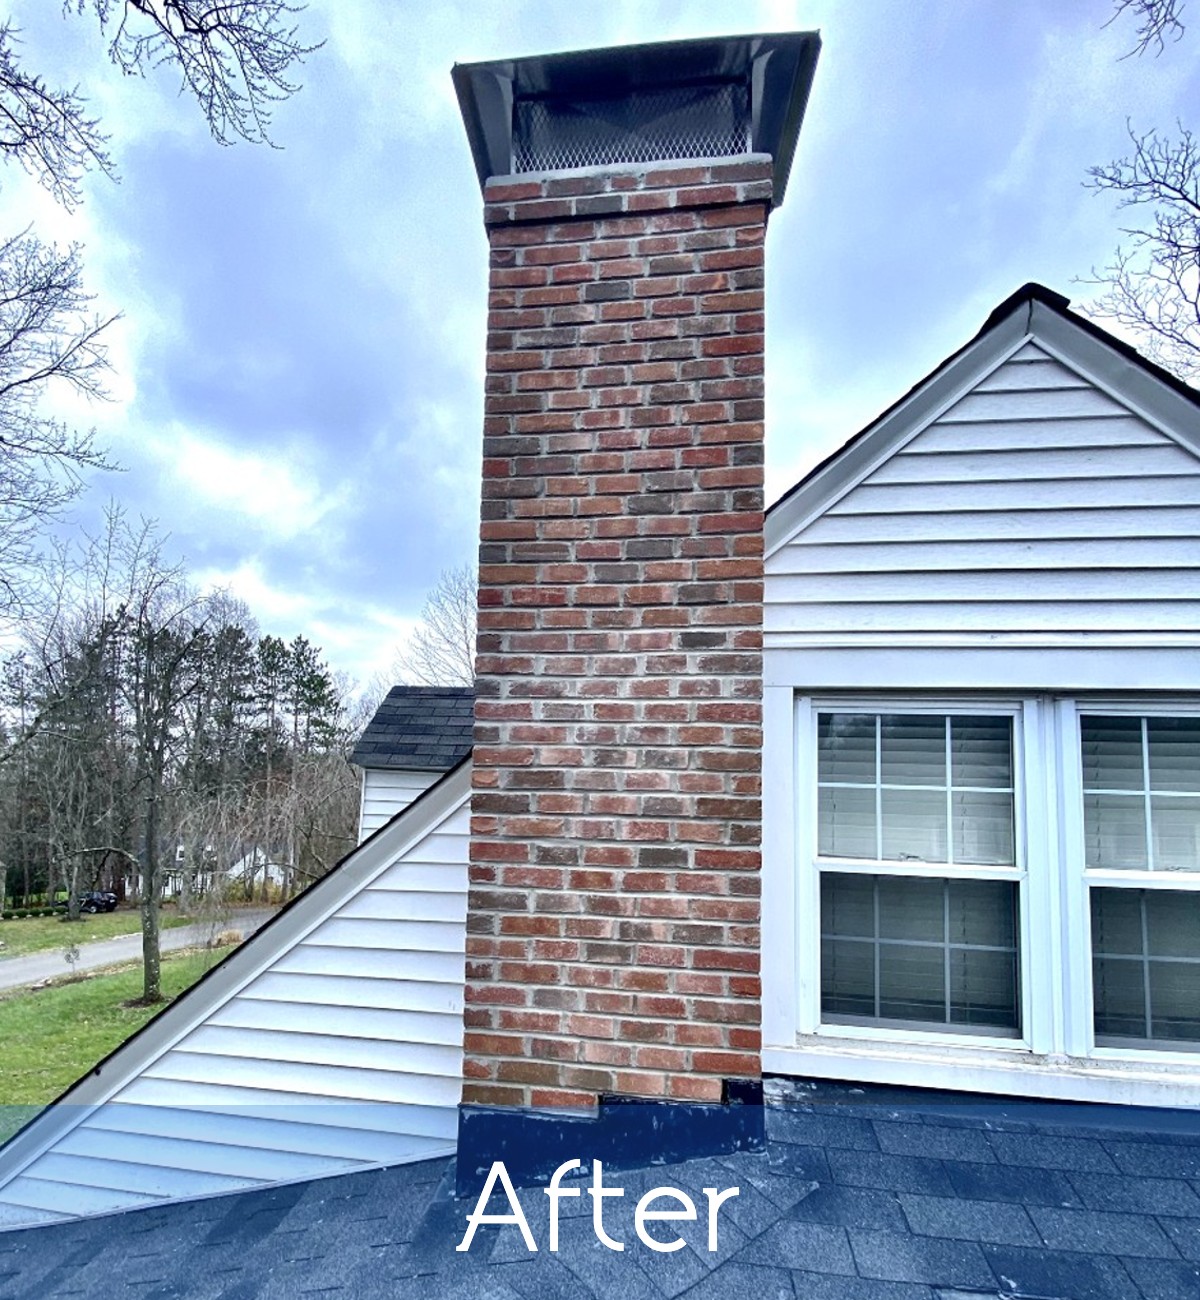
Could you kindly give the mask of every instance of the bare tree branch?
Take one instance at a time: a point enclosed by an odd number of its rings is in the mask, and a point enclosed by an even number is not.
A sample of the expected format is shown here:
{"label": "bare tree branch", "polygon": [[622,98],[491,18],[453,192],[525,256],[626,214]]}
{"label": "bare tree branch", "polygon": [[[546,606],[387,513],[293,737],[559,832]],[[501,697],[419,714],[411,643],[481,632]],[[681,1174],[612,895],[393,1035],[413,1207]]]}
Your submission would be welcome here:
{"label": "bare tree branch", "polygon": [[90,299],[82,289],[79,250],[74,246],[65,252],[46,246],[26,232],[0,242],[0,620],[22,616],[43,584],[30,567],[38,554],[40,533],[82,491],[84,471],[111,467],[91,432],[79,432],[41,413],[41,401],[56,390],[95,399],[105,397],[104,381],[109,367],[102,336],[116,318],[103,319],[88,315]]}
{"label": "bare tree branch", "polygon": [[1119,209],[1130,210],[1137,219],[1121,229],[1125,240],[1110,264],[1084,281],[1103,289],[1102,295],[1086,310],[1096,318],[1113,320],[1138,334],[1152,358],[1185,377],[1200,376],[1200,141],[1180,123],[1176,139],[1159,136],[1152,131],[1139,136],[1131,129],[1132,154],[1108,165],[1090,169],[1087,186],[1095,191],[1115,193]]}
{"label": "bare tree branch", "polygon": [[409,641],[395,661],[395,672],[403,679],[417,684],[473,686],[476,642],[477,579],[474,569],[469,566],[459,566],[442,572],[434,589],[425,601],[420,622]]}
{"label": "bare tree branch", "polygon": [[181,90],[190,93],[200,105],[215,139],[224,145],[238,140],[270,144],[271,108],[300,89],[292,70],[320,46],[303,44],[292,20],[304,6],[279,0],[66,0],[66,8],[94,11],[109,39],[109,58],[127,75],[141,75],[164,66],[175,69],[181,77]]}
{"label": "bare tree branch", "polygon": [[108,138],[101,131],[96,119],[88,117],[85,104],[77,90],[52,89],[40,78],[26,71],[18,61],[19,32],[7,21],[0,25],[0,155],[17,163],[68,209],[75,207],[81,199],[80,185],[83,174],[93,167],[114,176],[114,168],[107,151]]}
{"label": "bare tree branch", "polygon": [[1181,18],[1184,7],[1183,0],[1115,0],[1114,11],[1105,26],[1109,25],[1126,13],[1131,13],[1138,21],[1136,46],[1124,57],[1143,54],[1153,46],[1156,55],[1162,54],[1167,37],[1176,42],[1183,36],[1184,28]]}

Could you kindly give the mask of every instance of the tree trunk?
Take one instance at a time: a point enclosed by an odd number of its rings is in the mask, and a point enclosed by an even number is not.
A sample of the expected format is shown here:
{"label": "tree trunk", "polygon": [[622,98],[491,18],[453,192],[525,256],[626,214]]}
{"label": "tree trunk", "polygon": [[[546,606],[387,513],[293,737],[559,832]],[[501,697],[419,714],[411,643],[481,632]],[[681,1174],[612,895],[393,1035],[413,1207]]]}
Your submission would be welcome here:
{"label": "tree trunk", "polygon": [[159,911],[159,898],[161,891],[161,878],[158,857],[158,793],[152,784],[146,803],[142,860],[141,919],[144,976],[142,1000],[147,1004],[162,1001]]}
{"label": "tree trunk", "polygon": [[81,865],[80,858],[76,855],[72,860],[67,874],[68,888],[68,909],[67,916],[70,921],[80,921],[80,899],[79,880]]}
{"label": "tree trunk", "polygon": [[177,904],[180,914],[185,915],[190,912],[192,900],[192,876],[194,857],[189,851],[180,867],[179,877],[180,883]]}

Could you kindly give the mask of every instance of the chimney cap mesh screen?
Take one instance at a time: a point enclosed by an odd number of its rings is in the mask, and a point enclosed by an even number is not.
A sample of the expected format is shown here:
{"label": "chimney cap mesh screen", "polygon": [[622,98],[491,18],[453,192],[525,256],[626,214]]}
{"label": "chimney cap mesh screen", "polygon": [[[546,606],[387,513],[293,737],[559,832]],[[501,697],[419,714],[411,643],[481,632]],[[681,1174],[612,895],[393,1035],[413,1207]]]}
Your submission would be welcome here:
{"label": "chimney cap mesh screen", "polygon": [[518,173],[552,171],[615,164],[732,156],[751,149],[751,110],[749,89],[745,81],[647,88],[614,98],[517,98],[513,110],[513,171]]}

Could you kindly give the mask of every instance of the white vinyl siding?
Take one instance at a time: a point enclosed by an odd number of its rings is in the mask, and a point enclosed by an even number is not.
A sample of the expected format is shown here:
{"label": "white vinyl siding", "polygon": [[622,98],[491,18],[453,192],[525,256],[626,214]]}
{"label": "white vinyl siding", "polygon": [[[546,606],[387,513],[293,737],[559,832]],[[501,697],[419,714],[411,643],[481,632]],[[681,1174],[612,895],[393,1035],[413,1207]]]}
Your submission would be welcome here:
{"label": "white vinyl siding", "polygon": [[430,787],[443,773],[435,771],[396,769],[364,769],[358,839],[360,843],[385,824],[395,815],[411,804],[422,792]]}
{"label": "white vinyl siding", "polygon": [[1030,342],[1009,358],[767,559],[765,626],[767,641],[800,633],[807,639],[960,634],[1179,633],[1200,631],[1200,462],[1195,455]]}
{"label": "white vinyl siding", "polygon": [[[1152,1105],[1200,1105],[1200,1061],[1178,992],[1200,966],[1168,946],[1147,904],[1140,948],[1108,926],[1098,953],[1107,983],[1094,1023],[1090,890],[1200,891],[1200,852],[1177,825],[1192,788],[1181,777],[1137,786],[1149,808],[1145,828],[1097,776],[1080,770],[1080,714],[1195,717],[1200,683],[1200,419],[1195,402],[1055,308],[1034,300],[1014,307],[770,510],[765,531],[763,981],[764,1068],[802,1076]],[[821,884],[823,876],[960,880],[980,873],[952,862],[847,860],[841,849],[878,860],[886,847],[861,839],[819,854],[820,790],[837,782],[819,769],[815,711],[951,712],[1014,712],[1017,810],[1020,1033],[1004,1042],[891,1022],[882,1005],[822,1007]],[[1129,841],[1131,824],[1148,859],[1155,840],[1173,845],[1174,868],[1154,871],[1084,865],[1087,834]],[[884,942],[883,930],[856,920],[852,939]],[[823,925],[832,943],[852,924],[837,914]],[[870,818],[860,811],[839,829],[850,836]],[[1113,964],[1140,962],[1140,983]],[[1105,801],[1105,826],[1084,799]],[[1155,824],[1155,800],[1168,817]]]}
{"label": "white vinyl siding", "polygon": [[[428,828],[419,828],[424,804],[412,809],[413,829],[400,819],[385,832],[398,846],[392,855],[373,841],[380,867],[347,890],[341,901],[245,982],[94,1108],[79,1107],[85,1117],[0,1187],[0,1227],[87,1214],[448,1154],[454,1149],[461,1084],[469,773],[450,778],[456,788]],[[255,942],[270,943],[271,928]],[[352,871],[353,857],[338,870]]]}

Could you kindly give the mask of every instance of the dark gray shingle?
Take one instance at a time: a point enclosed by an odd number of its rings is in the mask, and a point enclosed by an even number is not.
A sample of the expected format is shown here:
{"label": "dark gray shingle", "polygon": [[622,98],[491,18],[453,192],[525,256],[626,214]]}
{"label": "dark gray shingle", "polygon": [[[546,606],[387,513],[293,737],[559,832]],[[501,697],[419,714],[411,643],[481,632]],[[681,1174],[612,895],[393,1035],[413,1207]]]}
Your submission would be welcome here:
{"label": "dark gray shingle", "polygon": [[[920,1127],[945,1135],[947,1117],[915,1096],[900,1116],[894,1104],[872,1107],[868,1089],[842,1103],[833,1087],[771,1102],[767,1110],[768,1150],[611,1173],[604,1181],[627,1190],[605,1216],[626,1251],[613,1253],[596,1242],[587,1196],[563,1203],[559,1252],[548,1252],[548,1200],[539,1186],[518,1193],[540,1249],[531,1255],[513,1224],[481,1226],[469,1253],[456,1251],[472,1202],[453,1200],[453,1162],[445,1159],[0,1234],[0,1299],[68,1295],[77,1300],[110,1300],[115,1276],[128,1300],[291,1300],[301,1294],[348,1300],[560,1300],[606,1296],[637,1300],[792,1300],[946,1300],[985,1300],[1003,1296],[1088,1300],[1186,1300],[1200,1295],[1200,1203],[1184,1172],[1149,1179],[1113,1167],[1098,1173],[1045,1168],[1045,1159],[1101,1166],[1080,1156],[1113,1145],[1112,1116],[1102,1108],[1048,1111],[1045,1103],[1004,1103],[1024,1130],[1022,1144],[1006,1144],[1007,1164],[953,1159],[953,1149],[920,1157],[809,1144],[820,1130],[827,1139],[866,1134],[860,1123],[907,1138]],[[702,1207],[704,1186],[740,1186],[740,1195],[722,1208],[719,1252],[708,1254],[703,1220],[670,1224],[688,1244],[674,1254],[654,1255],[635,1239],[631,1222],[634,1201],[653,1186],[679,1187]],[[1139,1146],[1179,1154],[1198,1144],[1200,1115],[1129,1111],[1129,1122],[1144,1125]],[[960,1131],[995,1139],[989,1120],[964,1104]],[[1107,1207],[1140,1205],[1142,1213],[1081,1208],[1070,1181]]]}
{"label": "dark gray shingle", "polygon": [[470,753],[473,741],[474,689],[469,687],[417,686],[396,686],[391,689],[365,730],[351,756],[351,761],[364,768],[448,771]]}

